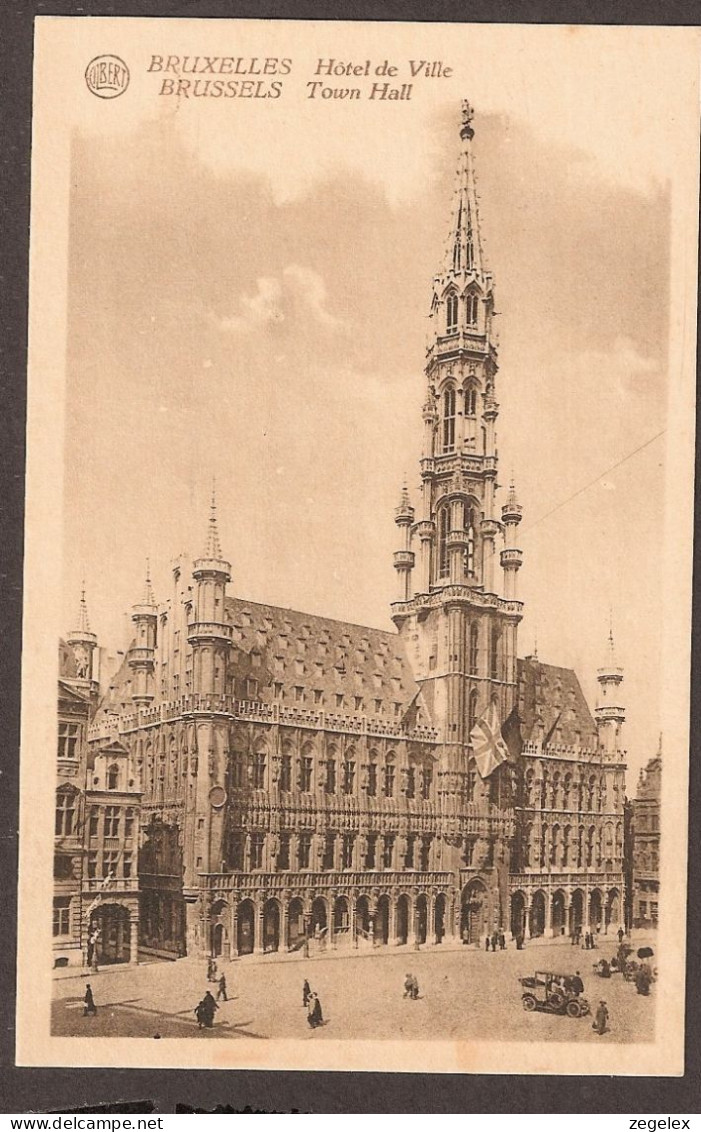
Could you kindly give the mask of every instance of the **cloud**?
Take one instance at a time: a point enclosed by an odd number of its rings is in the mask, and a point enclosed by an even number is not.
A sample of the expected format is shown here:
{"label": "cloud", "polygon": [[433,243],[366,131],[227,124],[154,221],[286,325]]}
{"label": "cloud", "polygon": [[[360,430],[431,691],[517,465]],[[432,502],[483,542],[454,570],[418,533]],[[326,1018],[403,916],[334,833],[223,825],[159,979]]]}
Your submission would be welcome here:
{"label": "cloud", "polygon": [[279,326],[296,313],[332,331],[345,325],[326,308],[327,290],[323,277],[311,268],[293,262],[283,269],[280,276],[263,276],[256,279],[256,292],[252,295],[242,294],[239,301],[239,313],[214,319],[221,330],[239,334],[247,334],[257,330]]}

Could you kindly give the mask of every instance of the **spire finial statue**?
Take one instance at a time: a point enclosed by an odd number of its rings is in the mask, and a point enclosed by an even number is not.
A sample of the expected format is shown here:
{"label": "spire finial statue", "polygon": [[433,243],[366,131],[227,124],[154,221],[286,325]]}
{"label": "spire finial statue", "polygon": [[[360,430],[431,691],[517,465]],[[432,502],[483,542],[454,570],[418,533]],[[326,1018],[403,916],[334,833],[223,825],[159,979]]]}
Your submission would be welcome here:
{"label": "spire finial statue", "polygon": [[467,99],[462,99],[462,121],[460,135],[463,140],[470,139],[474,136],[474,130],[472,127],[472,123],[474,115],[474,111],[470,103]]}

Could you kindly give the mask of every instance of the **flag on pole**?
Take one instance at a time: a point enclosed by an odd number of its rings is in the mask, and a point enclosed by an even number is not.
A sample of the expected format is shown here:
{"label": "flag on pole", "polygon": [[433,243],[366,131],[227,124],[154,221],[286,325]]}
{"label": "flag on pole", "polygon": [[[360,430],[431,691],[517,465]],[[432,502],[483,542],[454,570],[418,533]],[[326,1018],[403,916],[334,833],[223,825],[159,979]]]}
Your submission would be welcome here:
{"label": "flag on pole", "polygon": [[525,722],[519,714],[518,707],[514,706],[504,723],[501,729],[501,735],[505,742],[508,752],[510,762],[517,763],[521,754],[523,747],[523,739],[521,731],[521,725]]}
{"label": "flag on pole", "polygon": [[501,727],[496,705],[491,703],[482,719],[476,723],[470,734],[470,739],[478,772],[483,780],[491,775],[496,768],[509,757],[509,753],[501,734]]}

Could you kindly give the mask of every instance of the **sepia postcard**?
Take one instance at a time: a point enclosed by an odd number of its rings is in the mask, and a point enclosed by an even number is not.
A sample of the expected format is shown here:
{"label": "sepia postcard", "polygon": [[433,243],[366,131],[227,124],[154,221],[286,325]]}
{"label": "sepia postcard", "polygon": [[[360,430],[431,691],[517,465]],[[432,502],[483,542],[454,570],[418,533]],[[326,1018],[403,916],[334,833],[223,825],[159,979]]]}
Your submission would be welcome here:
{"label": "sepia postcard", "polygon": [[683,1074],[688,763],[699,174],[699,30],[690,28],[41,17],[35,21],[17,1031],[19,1065],[300,1069],[673,1076]]}

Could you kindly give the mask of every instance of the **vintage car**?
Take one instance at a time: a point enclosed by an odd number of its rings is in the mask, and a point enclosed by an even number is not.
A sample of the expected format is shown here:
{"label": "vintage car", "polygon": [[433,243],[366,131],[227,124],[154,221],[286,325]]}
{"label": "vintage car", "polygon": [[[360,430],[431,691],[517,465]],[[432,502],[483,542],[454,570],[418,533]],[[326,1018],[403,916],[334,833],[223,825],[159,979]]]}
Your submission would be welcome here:
{"label": "vintage car", "polygon": [[524,990],[522,1001],[524,1010],[531,1011],[538,1009],[547,1012],[567,1015],[573,1018],[582,1017],[590,1012],[589,1003],[581,994],[577,994],[571,985],[575,976],[545,972],[536,972],[534,976],[520,977],[519,981]]}

